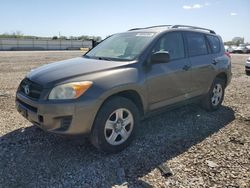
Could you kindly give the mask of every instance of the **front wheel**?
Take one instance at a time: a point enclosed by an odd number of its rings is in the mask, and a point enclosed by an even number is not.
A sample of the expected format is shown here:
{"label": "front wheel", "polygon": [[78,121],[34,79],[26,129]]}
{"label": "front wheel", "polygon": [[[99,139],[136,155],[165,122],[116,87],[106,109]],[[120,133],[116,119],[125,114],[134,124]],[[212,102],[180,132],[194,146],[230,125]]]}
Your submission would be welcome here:
{"label": "front wheel", "polygon": [[126,98],[120,97],[113,97],[104,103],[97,115],[94,123],[90,138],[91,142],[94,146],[100,150],[111,153],[114,153],[122,150],[129,145],[133,137],[134,130],[137,125],[138,127],[139,121],[139,114],[138,110],[136,106],[133,102]]}
{"label": "front wheel", "polygon": [[214,111],[218,109],[221,105],[224,99],[225,81],[221,79],[217,78],[216,78],[213,83],[209,91],[204,98],[202,102],[202,106],[208,111]]}

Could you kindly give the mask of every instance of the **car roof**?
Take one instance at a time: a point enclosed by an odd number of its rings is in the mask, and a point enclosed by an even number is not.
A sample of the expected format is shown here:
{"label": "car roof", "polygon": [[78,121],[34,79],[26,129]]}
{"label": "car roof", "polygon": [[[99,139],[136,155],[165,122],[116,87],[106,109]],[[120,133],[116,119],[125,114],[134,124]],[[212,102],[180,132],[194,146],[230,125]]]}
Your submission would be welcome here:
{"label": "car roof", "polygon": [[141,28],[134,28],[129,30],[128,32],[132,32],[136,31],[143,32],[153,32],[160,33],[165,31],[176,30],[194,31],[205,32],[205,33],[216,34],[213,30],[205,28],[193,26],[185,25],[156,25],[158,26],[153,26]]}

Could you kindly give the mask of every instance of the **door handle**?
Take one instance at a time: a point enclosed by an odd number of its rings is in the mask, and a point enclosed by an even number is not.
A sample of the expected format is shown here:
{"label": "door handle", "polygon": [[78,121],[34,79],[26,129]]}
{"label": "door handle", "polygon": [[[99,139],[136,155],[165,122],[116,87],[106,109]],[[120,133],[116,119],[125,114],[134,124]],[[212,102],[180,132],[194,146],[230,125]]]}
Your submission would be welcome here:
{"label": "door handle", "polygon": [[219,61],[215,59],[214,58],[212,64],[215,65],[219,63]]}
{"label": "door handle", "polygon": [[185,65],[182,69],[186,71],[190,69],[192,67],[189,65]]}

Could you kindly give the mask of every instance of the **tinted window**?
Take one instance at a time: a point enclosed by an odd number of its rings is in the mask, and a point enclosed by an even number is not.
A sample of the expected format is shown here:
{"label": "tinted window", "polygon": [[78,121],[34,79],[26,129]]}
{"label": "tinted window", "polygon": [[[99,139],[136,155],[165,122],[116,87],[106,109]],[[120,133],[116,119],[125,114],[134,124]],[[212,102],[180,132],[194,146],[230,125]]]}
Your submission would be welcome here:
{"label": "tinted window", "polygon": [[220,42],[218,38],[214,36],[208,35],[207,37],[211,48],[213,53],[218,53],[220,50]]}
{"label": "tinted window", "polygon": [[195,56],[204,55],[208,53],[206,42],[204,35],[197,33],[187,33],[186,37],[187,35],[188,51],[190,56]]}
{"label": "tinted window", "polygon": [[176,59],[184,58],[185,57],[183,41],[181,33],[176,33],[177,32],[173,33],[169,33],[164,36],[160,39],[156,45],[153,50],[153,53],[160,51],[166,51],[169,53],[170,57],[171,60]]}

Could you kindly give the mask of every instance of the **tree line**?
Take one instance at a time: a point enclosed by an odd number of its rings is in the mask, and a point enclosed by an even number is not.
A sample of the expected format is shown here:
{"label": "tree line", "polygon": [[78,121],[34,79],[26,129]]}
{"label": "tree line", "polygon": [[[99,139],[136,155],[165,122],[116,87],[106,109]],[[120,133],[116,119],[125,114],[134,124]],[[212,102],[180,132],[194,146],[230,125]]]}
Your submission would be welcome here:
{"label": "tree line", "polygon": [[99,36],[91,36],[87,35],[75,36],[68,36],[70,37],[65,36],[61,36],[45,37],[33,36],[29,35],[25,35],[21,32],[19,31],[15,31],[17,32],[7,33],[0,34],[0,38],[12,38],[29,39],[44,39],[59,40],[57,39],[64,40],[92,40],[97,41],[97,42],[102,40],[103,39]]}

